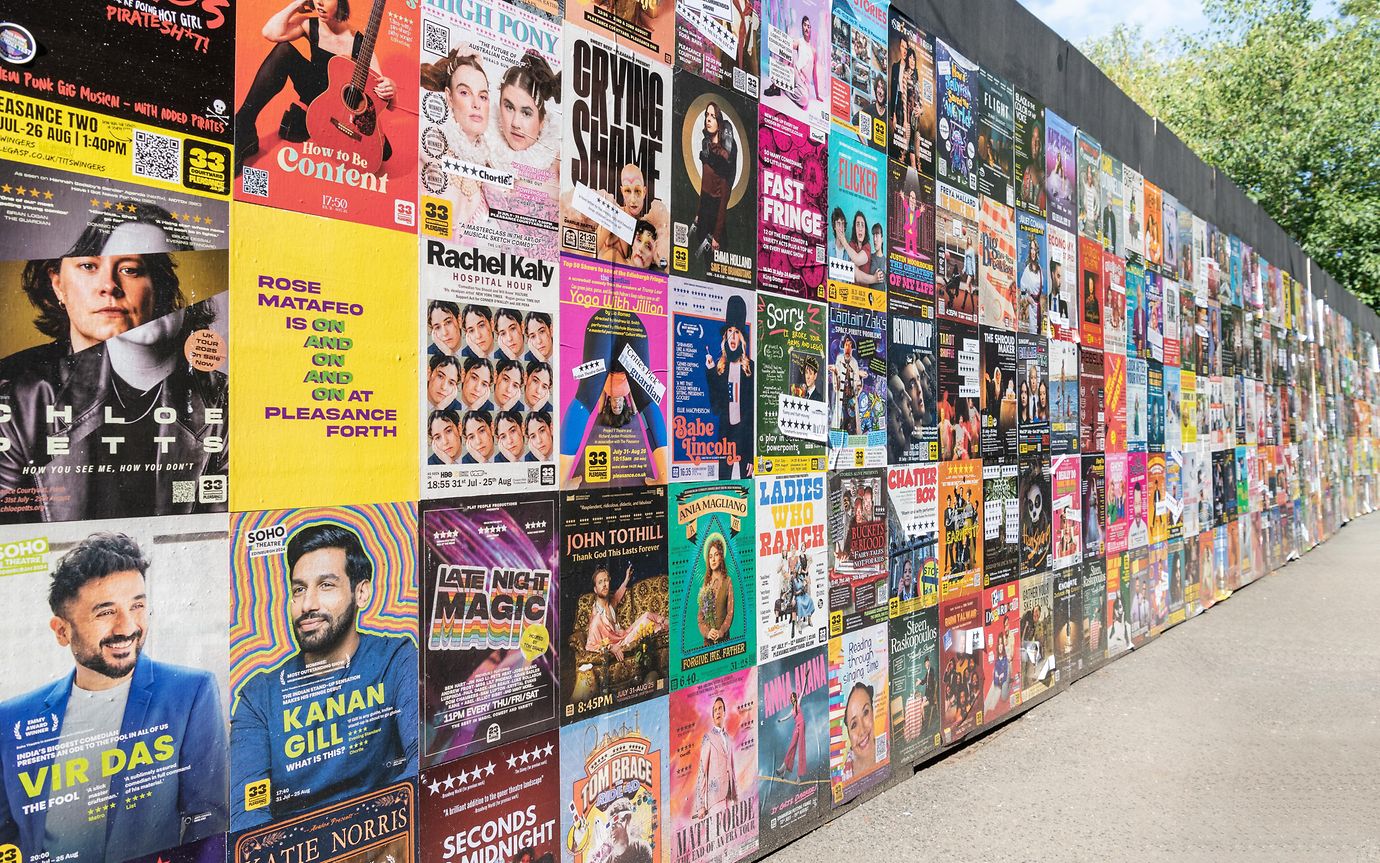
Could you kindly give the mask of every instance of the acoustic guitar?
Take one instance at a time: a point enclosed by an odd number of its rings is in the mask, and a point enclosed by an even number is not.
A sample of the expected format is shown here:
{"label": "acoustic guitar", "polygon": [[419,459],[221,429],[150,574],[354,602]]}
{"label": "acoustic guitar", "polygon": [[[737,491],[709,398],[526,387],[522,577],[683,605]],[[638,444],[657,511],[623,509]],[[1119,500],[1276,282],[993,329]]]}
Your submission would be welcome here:
{"label": "acoustic guitar", "polygon": [[370,18],[357,56],[353,59],[337,55],[330,59],[327,67],[328,87],[308,106],[306,122],[311,141],[320,146],[357,154],[362,162],[354,165],[369,173],[377,173],[382,164],[385,142],[378,123],[378,111],[372,95],[380,79],[370,67],[386,0],[374,0]]}

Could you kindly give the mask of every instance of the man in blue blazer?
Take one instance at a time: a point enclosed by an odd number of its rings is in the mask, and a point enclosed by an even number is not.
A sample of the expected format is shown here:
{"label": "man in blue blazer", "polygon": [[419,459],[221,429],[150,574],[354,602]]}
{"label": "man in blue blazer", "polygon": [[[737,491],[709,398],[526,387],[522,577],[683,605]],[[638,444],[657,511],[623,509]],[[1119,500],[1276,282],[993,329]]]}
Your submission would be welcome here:
{"label": "man in blue blazer", "polygon": [[225,730],[215,678],[207,672],[156,661],[142,654],[150,623],[145,576],[149,563],[136,542],[124,534],[97,532],[60,559],[50,585],[51,628],[59,645],[71,650],[75,669],[63,678],[0,704],[0,838],[0,845],[17,844],[24,860],[40,853],[77,863],[116,863],[202,839],[228,829],[228,796]]}

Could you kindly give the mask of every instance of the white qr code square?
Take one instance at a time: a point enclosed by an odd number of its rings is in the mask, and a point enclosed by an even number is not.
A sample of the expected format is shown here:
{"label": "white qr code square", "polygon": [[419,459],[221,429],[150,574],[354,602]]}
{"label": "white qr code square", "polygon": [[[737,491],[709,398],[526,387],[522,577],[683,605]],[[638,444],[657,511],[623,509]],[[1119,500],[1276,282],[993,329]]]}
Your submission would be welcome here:
{"label": "white qr code square", "polygon": [[180,480],[176,480],[172,482],[172,503],[176,504],[185,503],[196,503],[196,482],[188,480],[184,481]]}
{"label": "white qr code square", "polygon": [[140,129],[133,129],[133,160],[132,173],[137,176],[174,183],[180,181],[181,157],[181,141],[172,137]]}
{"label": "white qr code square", "polygon": [[269,174],[266,170],[245,166],[241,179],[241,188],[244,193],[261,197],[269,197]]}
{"label": "white qr code square", "polygon": [[825,247],[822,245],[816,245],[815,250],[815,264],[823,264],[825,259]]}
{"label": "white qr code square", "polygon": [[430,21],[423,20],[423,50],[436,55],[444,55],[448,53],[450,48],[450,34],[448,28]]}

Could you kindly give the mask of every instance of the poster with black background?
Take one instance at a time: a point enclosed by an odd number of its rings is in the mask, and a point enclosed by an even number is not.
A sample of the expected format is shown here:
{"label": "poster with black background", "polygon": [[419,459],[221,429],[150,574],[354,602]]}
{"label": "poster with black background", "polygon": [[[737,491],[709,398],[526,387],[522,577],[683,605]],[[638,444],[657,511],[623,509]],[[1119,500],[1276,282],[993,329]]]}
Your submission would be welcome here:
{"label": "poster with black background", "polygon": [[486,497],[469,500],[426,502],[421,512],[422,620],[421,691],[424,732],[422,766],[445,763],[515,739],[556,728],[558,632],[557,505],[555,493]]}
{"label": "poster with black background", "polygon": [[8,56],[0,55],[0,82],[7,91],[229,143],[232,138],[232,113],[235,12],[232,0],[137,2],[126,0],[98,3],[87,0],[44,0],[1,12],[0,17],[25,27],[36,41],[36,55],[24,65],[7,63]]}

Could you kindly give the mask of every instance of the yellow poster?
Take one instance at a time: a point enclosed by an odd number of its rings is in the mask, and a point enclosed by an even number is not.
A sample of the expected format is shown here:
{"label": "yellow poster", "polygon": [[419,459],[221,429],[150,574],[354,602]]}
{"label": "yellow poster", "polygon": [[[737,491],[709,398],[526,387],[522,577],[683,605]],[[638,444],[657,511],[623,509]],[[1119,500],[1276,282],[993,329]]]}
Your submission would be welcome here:
{"label": "yellow poster", "polygon": [[389,230],[239,203],[232,204],[231,339],[238,344],[232,360],[231,408],[239,457],[231,463],[231,509],[237,511],[386,502],[415,498],[418,486],[416,406],[417,283],[415,237]]}

